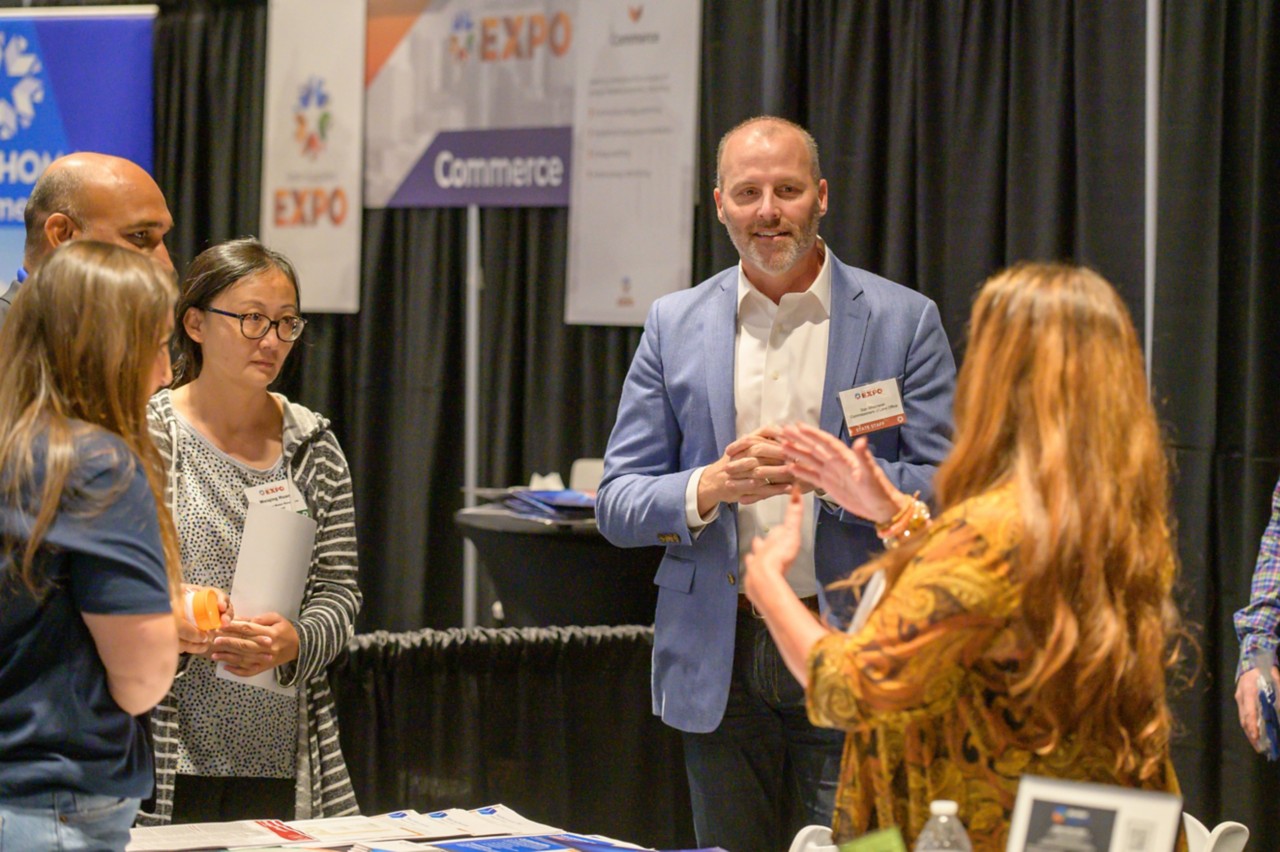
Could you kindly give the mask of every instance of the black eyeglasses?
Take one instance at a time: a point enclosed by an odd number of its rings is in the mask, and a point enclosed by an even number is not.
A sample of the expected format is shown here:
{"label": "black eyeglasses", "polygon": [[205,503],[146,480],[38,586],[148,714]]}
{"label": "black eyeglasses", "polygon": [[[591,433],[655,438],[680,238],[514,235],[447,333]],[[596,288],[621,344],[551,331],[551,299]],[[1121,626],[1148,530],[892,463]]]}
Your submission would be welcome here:
{"label": "black eyeglasses", "polygon": [[253,312],[240,314],[205,306],[204,311],[238,319],[243,336],[252,340],[257,340],[266,336],[273,327],[278,338],[282,342],[295,342],[301,337],[307,323],[306,319],[288,314],[277,320],[272,320],[260,313]]}

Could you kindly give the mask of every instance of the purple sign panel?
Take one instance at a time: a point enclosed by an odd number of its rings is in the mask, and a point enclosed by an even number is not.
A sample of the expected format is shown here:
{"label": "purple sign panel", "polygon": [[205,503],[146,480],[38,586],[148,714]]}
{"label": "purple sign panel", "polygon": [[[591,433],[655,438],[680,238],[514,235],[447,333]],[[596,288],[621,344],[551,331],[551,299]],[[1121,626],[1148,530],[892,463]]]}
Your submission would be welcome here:
{"label": "purple sign panel", "polygon": [[495,207],[531,207],[568,206],[572,140],[572,127],[443,131],[438,134],[388,203],[388,207],[454,207],[473,205]]}

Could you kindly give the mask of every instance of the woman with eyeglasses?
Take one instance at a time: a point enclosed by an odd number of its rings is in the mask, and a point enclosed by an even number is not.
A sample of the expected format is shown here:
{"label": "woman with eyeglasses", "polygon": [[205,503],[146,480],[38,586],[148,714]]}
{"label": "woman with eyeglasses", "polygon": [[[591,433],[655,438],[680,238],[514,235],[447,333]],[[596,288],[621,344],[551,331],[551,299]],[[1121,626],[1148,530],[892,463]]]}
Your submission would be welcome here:
{"label": "woman with eyeglasses", "polygon": [[[326,669],[348,642],[362,598],[358,586],[352,483],[345,457],[325,418],[268,390],[304,329],[297,277],[290,260],[254,239],[238,239],[209,248],[191,262],[175,310],[174,384],[152,397],[148,411],[152,435],[168,470],[167,497],[177,523],[185,582],[227,590],[232,587],[251,492],[273,485],[290,493],[289,508],[309,515],[318,525],[298,618],[292,620],[276,612],[237,613],[235,620],[198,637],[171,692],[152,714],[157,769],[154,807],[144,806],[143,823],[198,822],[256,818],[303,819],[353,814],[359,812],[338,742],[336,712]],[[272,671],[277,685],[293,689],[282,694],[216,676],[219,662],[231,674],[246,677]]]}

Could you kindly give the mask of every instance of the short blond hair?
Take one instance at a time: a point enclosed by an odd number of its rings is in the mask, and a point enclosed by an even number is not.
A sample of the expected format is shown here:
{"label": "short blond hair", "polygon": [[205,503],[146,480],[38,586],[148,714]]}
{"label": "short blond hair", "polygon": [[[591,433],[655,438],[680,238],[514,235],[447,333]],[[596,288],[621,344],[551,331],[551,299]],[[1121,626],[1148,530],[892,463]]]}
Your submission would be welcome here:
{"label": "short blond hair", "polygon": [[814,138],[804,127],[787,119],[769,115],[760,115],[745,120],[736,125],[724,134],[719,141],[717,149],[715,183],[716,189],[722,189],[723,156],[728,141],[735,133],[755,125],[765,125],[764,132],[771,133],[789,129],[799,134],[809,155],[811,175],[816,186],[822,179],[818,147]]}

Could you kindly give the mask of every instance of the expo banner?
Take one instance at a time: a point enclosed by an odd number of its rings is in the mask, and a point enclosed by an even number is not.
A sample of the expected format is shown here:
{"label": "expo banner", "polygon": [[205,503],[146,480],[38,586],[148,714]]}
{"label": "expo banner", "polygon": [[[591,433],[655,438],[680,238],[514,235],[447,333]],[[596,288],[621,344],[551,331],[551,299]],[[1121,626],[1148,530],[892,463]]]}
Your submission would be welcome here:
{"label": "expo banner", "polygon": [[567,323],[640,325],[653,298],[690,285],[701,5],[699,0],[440,0],[369,0],[365,198],[370,207],[493,206],[570,206],[569,284],[565,310]]}
{"label": "expo banner", "polygon": [[290,257],[299,274],[303,311],[353,313],[359,310],[364,92],[363,82],[366,10],[364,0],[271,0],[269,7],[261,213],[263,242]]}
{"label": "expo banner", "polygon": [[576,0],[370,0],[367,73],[366,202],[370,207],[561,206],[567,205],[573,105]]}
{"label": "expo banner", "polygon": [[59,156],[78,151],[95,151],[128,158],[151,173],[153,157],[153,23],[157,9],[156,5],[0,10],[0,275],[5,282],[21,267],[25,232],[22,215],[34,184],[47,165]]}
{"label": "expo banner", "polygon": [[701,8],[699,0],[636,3],[632,0],[592,0],[579,7],[573,133],[573,151],[565,321],[571,324],[642,325],[652,301],[661,296],[692,284],[692,244]]}

